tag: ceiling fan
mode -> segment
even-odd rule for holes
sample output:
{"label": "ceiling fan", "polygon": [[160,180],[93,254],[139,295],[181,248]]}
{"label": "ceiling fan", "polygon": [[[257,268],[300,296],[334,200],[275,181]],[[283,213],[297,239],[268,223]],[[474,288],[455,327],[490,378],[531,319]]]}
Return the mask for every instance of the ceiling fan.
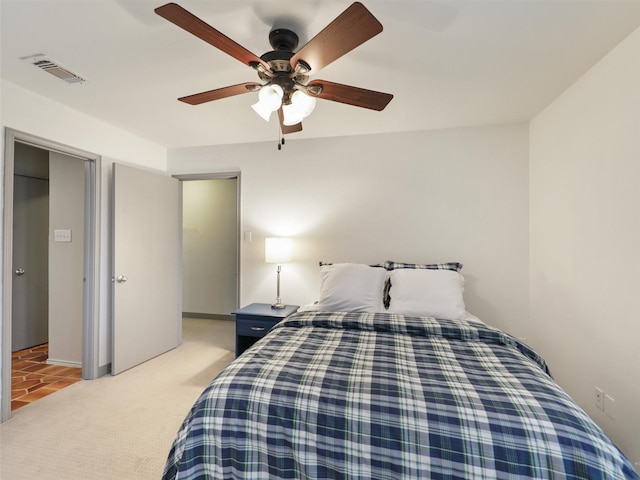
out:
{"label": "ceiling fan", "polygon": [[302,131],[302,119],[310,114],[318,98],[379,111],[383,110],[394,96],[389,94],[323,80],[309,80],[309,74],[318,71],[381,32],[383,28],[379,21],[359,2],[355,2],[337,17],[319,33],[295,53],[299,39],[293,31],[282,28],[273,29],[269,34],[269,41],[273,49],[259,57],[249,51],[177,4],[170,3],[155,9],[157,14],[257,71],[258,77],[265,83],[248,82],[203,92],[179,98],[183,102],[196,105],[250,92],[259,92],[259,101],[251,107],[268,122],[272,112],[277,110],[282,134]]}

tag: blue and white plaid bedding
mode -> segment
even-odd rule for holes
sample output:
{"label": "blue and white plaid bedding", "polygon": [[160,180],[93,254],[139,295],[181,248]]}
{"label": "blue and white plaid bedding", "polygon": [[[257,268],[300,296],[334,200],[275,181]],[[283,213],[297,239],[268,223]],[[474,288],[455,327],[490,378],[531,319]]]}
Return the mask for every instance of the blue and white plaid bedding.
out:
{"label": "blue and white plaid bedding", "polygon": [[526,346],[502,332],[472,320],[453,321],[388,314],[305,312],[290,316],[224,370],[203,393],[183,423],[170,452],[163,479],[519,479],[523,478],[616,479],[639,479],[628,460],[550,377],[544,361]]}

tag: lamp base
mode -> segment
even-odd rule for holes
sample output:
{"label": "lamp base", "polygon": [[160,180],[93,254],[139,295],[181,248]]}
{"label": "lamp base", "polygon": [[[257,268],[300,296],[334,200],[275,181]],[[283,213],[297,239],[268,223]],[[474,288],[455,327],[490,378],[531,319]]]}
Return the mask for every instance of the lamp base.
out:
{"label": "lamp base", "polygon": [[271,308],[276,309],[283,309],[287,306],[286,305],[278,302],[271,305]]}

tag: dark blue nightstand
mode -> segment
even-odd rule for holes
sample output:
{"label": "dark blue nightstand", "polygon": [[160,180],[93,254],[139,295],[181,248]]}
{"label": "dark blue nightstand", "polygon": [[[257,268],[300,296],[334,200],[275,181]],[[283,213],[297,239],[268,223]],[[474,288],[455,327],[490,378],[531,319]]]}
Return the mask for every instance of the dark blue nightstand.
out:
{"label": "dark blue nightstand", "polygon": [[266,335],[273,326],[288,316],[296,312],[300,306],[296,305],[288,305],[284,308],[280,309],[272,308],[270,304],[254,303],[232,312],[236,317],[236,357],[240,355],[258,340]]}

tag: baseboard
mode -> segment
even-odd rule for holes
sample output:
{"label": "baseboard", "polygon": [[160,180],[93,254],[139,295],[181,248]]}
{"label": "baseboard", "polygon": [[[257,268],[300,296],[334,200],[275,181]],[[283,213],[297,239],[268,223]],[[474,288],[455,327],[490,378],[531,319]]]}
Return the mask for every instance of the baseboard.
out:
{"label": "baseboard", "polygon": [[218,320],[231,320],[231,321],[235,320],[235,315],[213,314],[202,313],[186,312],[182,313],[183,318],[207,319]]}
{"label": "baseboard", "polygon": [[68,361],[49,358],[48,358],[46,362],[47,364],[54,365],[64,366],[67,367],[82,368],[82,363],[80,362],[72,362]]}

